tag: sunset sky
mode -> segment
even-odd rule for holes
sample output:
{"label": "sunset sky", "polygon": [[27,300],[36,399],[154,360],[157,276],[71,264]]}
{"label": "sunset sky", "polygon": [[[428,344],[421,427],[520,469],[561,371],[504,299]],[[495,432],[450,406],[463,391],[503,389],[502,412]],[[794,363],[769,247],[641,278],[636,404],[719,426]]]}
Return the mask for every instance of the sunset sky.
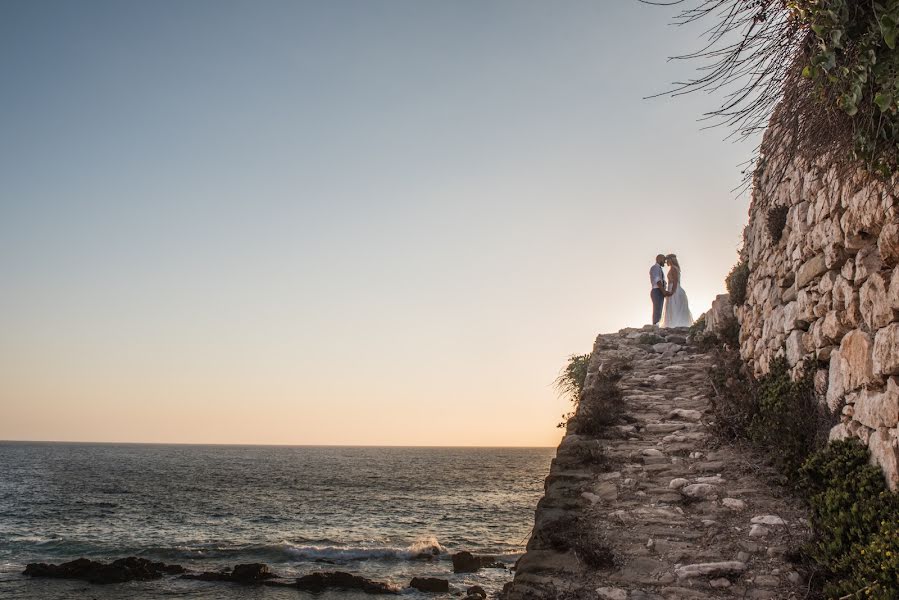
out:
{"label": "sunset sky", "polygon": [[703,131],[696,119],[717,100],[703,95],[643,101],[697,66],[665,59],[697,48],[700,29],[668,26],[674,10],[623,0],[546,2],[470,0],[63,2],[5,0],[0,12],[0,439],[220,443],[439,445],[556,445],[562,432],[554,427],[568,407],[550,385],[569,354],[590,351],[595,334],[647,323],[650,313],[648,270],[658,252],[677,252],[694,316],[706,311],[735,260],[749,199],[733,193],[753,144],[724,141],[725,130]]}

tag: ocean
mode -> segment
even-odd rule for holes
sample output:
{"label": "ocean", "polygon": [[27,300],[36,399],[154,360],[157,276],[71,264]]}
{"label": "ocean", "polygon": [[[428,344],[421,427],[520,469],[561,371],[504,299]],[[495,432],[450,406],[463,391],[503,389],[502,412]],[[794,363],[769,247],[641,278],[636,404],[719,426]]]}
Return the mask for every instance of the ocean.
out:
{"label": "ocean", "polygon": [[[317,571],[342,570],[404,587],[414,575],[446,578],[456,593],[475,583],[494,593],[513,576],[507,569],[485,569],[473,574],[453,574],[449,554],[463,550],[492,555],[511,568],[525,548],[554,448],[446,448],[163,445],[1,442],[0,447],[0,597],[47,600],[75,598],[115,599],[186,598],[303,598],[311,595],[290,588],[250,587],[169,577],[157,581],[102,585],[73,581],[32,579],[20,575],[27,562],[64,562],[79,557],[105,561],[132,555],[209,571],[240,563],[265,562],[279,575],[297,576]],[[358,592],[327,592],[318,599],[367,597]],[[420,598],[436,596],[407,590],[403,597]],[[432,561],[417,558],[428,551],[438,554]]]}

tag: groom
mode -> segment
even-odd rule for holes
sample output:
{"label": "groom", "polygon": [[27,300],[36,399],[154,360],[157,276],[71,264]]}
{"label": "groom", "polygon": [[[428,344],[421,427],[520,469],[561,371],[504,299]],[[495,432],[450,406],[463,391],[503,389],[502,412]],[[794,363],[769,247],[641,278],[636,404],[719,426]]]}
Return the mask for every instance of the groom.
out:
{"label": "groom", "polygon": [[666,262],[666,258],[664,254],[657,255],[655,264],[650,268],[651,292],[651,298],[653,306],[652,324],[657,325],[661,319],[663,306],[666,293],[666,286],[663,269]]}

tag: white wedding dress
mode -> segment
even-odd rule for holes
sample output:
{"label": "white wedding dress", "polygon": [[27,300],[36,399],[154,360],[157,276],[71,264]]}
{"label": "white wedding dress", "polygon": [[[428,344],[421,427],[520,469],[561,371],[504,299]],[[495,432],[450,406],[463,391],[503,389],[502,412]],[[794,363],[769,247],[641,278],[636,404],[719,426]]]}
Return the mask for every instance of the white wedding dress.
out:
{"label": "white wedding dress", "polygon": [[681,284],[682,281],[678,270],[678,282],[671,296],[666,297],[661,327],[665,328],[682,327],[690,327],[693,323],[693,319],[690,310],[687,296]]}

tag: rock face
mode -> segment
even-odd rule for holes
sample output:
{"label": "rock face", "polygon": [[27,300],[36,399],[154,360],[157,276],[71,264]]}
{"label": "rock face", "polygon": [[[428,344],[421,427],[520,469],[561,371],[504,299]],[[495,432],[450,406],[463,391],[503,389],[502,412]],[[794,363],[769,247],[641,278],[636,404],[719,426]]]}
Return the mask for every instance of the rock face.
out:
{"label": "rock face", "polygon": [[734,308],[732,303],[728,294],[722,294],[717,296],[712,303],[710,310],[705,314],[707,331],[714,333],[720,333],[724,328],[728,322],[733,320],[734,316]]}
{"label": "rock face", "polygon": [[[643,331],[630,329],[597,338],[588,372],[586,389],[598,385],[597,373],[610,361],[627,360],[631,365],[618,384],[623,398],[625,416],[597,434],[578,434],[576,420],[562,440],[546,481],[545,495],[537,506],[534,529],[525,553],[516,565],[514,581],[505,588],[503,600],[552,600],[582,598],[613,600],[711,600],[717,598],[748,598],[778,600],[804,597],[807,589],[783,553],[787,547],[801,545],[809,534],[804,508],[768,485],[771,472],[753,452],[711,444],[713,435],[704,424],[712,420],[707,375],[712,359],[690,344],[673,354],[655,352],[652,346],[638,343]],[[684,332],[660,330],[665,343]],[[587,393],[577,411],[592,410],[586,405],[596,396]],[[880,444],[880,450],[887,455],[893,448]]]}
{"label": "rock face", "polygon": [[44,563],[32,563],[27,565],[23,574],[30,577],[41,578],[76,579],[98,584],[124,583],[130,581],[144,581],[162,578],[165,574],[177,574],[184,573],[185,569],[178,565],[169,565],[136,557],[128,557],[119,559],[107,564],[81,558],[57,565]]}
{"label": "rock face", "polygon": [[[842,176],[824,159],[816,162],[797,157],[786,163],[775,157],[755,181],[748,225],[745,231],[742,257],[750,267],[746,303],[734,309],[740,325],[741,355],[759,376],[767,372],[773,358],[783,352],[797,372],[806,361],[828,372],[824,393],[828,409],[841,418],[843,427],[834,433],[835,439],[847,434],[868,442],[875,431],[871,424],[883,422],[866,408],[853,414],[842,411],[864,389],[869,400],[886,391],[890,377],[899,375],[899,174],[886,182],[858,172],[849,177]],[[779,241],[772,239],[767,229],[768,212],[774,207],[787,207],[787,224]],[[877,453],[888,482],[899,480],[888,451]],[[763,141],[763,148],[779,142],[772,134]],[[893,440],[899,438],[895,424],[887,429]],[[769,149],[768,156],[780,156]]]}

